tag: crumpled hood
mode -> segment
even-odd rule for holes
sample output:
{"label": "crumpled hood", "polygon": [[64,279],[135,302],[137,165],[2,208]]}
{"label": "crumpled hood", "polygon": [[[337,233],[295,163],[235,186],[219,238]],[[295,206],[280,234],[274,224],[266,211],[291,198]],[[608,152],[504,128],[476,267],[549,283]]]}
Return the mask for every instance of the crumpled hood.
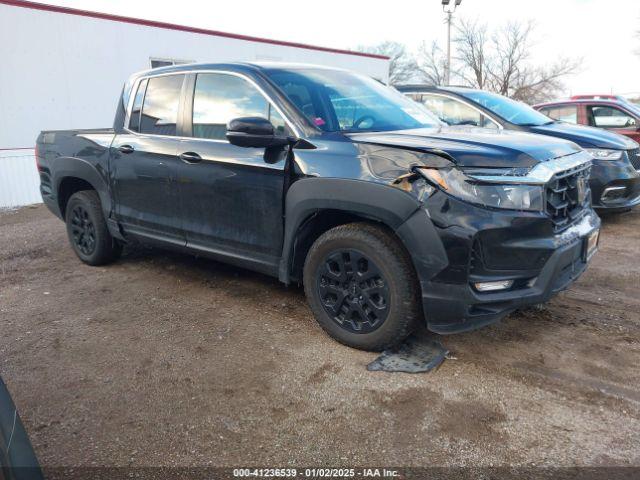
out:
{"label": "crumpled hood", "polygon": [[553,122],[555,123],[530,128],[530,132],[566,139],[572,141],[584,148],[597,148],[616,149],[620,150],[638,148],[632,139],[604,129],[597,128],[560,122]]}
{"label": "crumpled hood", "polygon": [[527,133],[471,127],[444,127],[384,132],[356,133],[347,135],[352,141],[430,152],[444,152],[453,158],[456,164],[467,167],[484,167],[507,168],[511,167],[526,168],[532,167],[539,163],[578,152],[582,150],[576,144],[563,140]]}

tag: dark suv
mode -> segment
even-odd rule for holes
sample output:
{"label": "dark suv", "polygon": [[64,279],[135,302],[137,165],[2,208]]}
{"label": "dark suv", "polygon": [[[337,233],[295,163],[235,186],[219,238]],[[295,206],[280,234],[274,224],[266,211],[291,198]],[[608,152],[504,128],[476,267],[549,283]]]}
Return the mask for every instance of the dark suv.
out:
{"label": "dark suv", "polygon": [[579,277],[597,247],[600,220],[592,209],[588,184],[591,157],[571,142],[521,133],[450,129],[422,107],[373,79],[345,71],[318,67],[269,64],[198,64],[157,69],[135,75],[125,84],[112,129],[41,132],[36,146],[43,199],[52,211],[66,221],[70,243],[81,260],[95,266],[115,260],[125,243],[145,242],[207,256],[278,277],[283,283],[303,283],[310,306],[319,324],[337,340],[358,348],[378,350],[400,343],[420,321],[436,332],[460,332],[496,321],[518,307],[544,302]]}
{"label": "dark suv", "polygon": [[401,92],[425,106],[437,116],[450,125],[469,125],[495,129],[527,132],[555,137],[572,141],[588,151],[594,158],[590,182],[593,198],[593,204],[596,209],[609,212],[626,211],[640,203],[640,147],[635,141],[609,131],[570,124],[567,117],[555,120],[542,114],[525,104],[491,92],[463,87],[433,87],[421,85],[407,85],[398,88]]}

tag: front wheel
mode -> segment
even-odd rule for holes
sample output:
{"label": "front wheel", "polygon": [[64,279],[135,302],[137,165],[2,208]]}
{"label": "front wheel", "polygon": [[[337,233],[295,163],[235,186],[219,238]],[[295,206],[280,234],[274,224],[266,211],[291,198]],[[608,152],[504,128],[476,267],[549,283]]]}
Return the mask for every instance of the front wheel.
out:
{"label": "front wheel", "polygon": [[398,240],[383,228],[364,223],[354,223],[336,227],[326,232],[317,239],[309,251],[304,266],[304,285],[307,298],[316,319],[322,328],[333,338],[346,345],[365,350],[378,351],[398,345],[412,332],[420,317],[419,290],[415,274],[408,255]]}
{"label": "front wheel", "polygon": [[74,251],[81,261],[93,266],[102,265],[112,262],[120,256],[123,246],[113,238],[109,232],[103,215],[100,200],[97,192],[90,190],[75,192],[67,203],[65,218],[69,240]]}

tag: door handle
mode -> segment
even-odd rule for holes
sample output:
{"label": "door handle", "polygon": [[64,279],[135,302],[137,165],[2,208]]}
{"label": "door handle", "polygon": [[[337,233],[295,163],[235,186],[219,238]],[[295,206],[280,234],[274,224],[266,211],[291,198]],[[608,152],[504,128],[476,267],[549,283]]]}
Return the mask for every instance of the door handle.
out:
{"label": "door handle", "polygon": [[130,145],[122,145],[118,147],[118,149],[121,153],[128,154],[132,153],[134,152],[134,148]]}
{"label": "door handle", "polygon": [[194,152],[185,152],[181,154],[180,153],[179,157],[181,160],[187,163],[197,163],[201,161],[202,161],[202,157],[198,154]]}

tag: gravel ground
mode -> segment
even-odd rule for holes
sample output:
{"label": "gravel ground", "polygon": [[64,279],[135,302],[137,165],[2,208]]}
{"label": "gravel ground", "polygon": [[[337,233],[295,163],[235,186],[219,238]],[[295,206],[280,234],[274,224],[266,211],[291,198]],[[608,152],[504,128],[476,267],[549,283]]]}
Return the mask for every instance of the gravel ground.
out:
{"label": "gravel ground", "polygon": [[119,262],[99,269],[81,264],[68,247],[64,225],[41,206],[0,213],[0,373],[10,388],[43,466],[319,466],[379,465],[412,466],[640,466],[640,345],[639,244],[640,211],[605,219],[600,251],[579,282],[541,309],[515,313],[501,323],[472,333],[441,338],[454,356],[433,373],[416,375],[369,372],[365,368],[377,355],[345,348],[330,339],[315,325],[300,287],[287,288],[270,278],[210,261],[146,248],[129,249]]}

